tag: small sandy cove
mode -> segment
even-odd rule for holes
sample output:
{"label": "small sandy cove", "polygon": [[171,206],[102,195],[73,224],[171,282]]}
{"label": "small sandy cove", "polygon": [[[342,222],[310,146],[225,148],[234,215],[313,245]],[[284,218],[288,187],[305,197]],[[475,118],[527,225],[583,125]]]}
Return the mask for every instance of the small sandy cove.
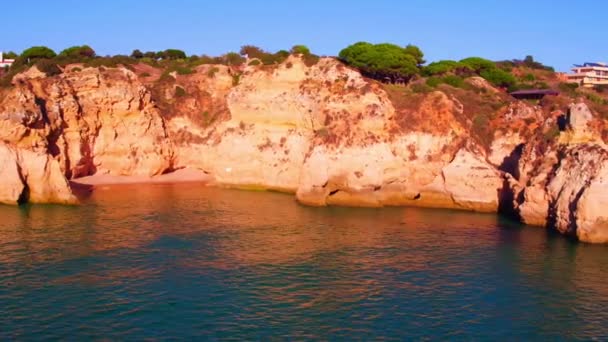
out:
{"label": "small sandy cove", "polygon": [[158,184],[163,183],[173,183],[200,182],[209,183],[212,181],[212,177],[203,171],[196,169],[191,169],[185,168],[169,173],[152,177],[146,176],[117,176],[104,174],[88,176],[71,180],[72,184],[77,186],[79,185],[92,186],[122,184],[136,184],[145,183],[147,184],[154,183]]}

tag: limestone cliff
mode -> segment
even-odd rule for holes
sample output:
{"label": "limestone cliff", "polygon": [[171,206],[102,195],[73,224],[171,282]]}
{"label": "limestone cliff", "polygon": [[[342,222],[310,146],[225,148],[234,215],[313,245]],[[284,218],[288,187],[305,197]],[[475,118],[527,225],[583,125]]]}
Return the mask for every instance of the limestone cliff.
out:
{"label": "limestone cliff", "polygon": [[608,150],[598,132],[593,132],[592,126],[593,116],[584,103],[571,106],[565,119],[567,125],[555,144],[544,144],[540,141],[530,141],[524,148],[517,170],[518,180],[511,180],[515,200],[514,205],[523,222],[534,225],[548,226],[568,235],[574,236],[583,241],[592,242],[608,242],[608,201]]}
{"label": "limestone cliff", "polygon": [[546,136],[557,123],[557,112],[546,113],[531,104],[510,99],[481,79],[475,79],[466,90],[445,87],[431,92],[415,92],[408,88],[380,84],[328,57],[311,66],[293,55],[281,65],[232,67],[202,64],[192,74],[162,74],[145,65],[132,68],[66,68],[62,74],[49,78],[33,71],[15,78],[15,87],[3,91],[0,101],[0,176],[3,180],[0,201],[13,204],[25,201],[75,203],[67,180],[97,174],[152,176],[184,168],[202,169],[213,177],[217,185],[242,188],[269,189],[294,193],[300,203],[317,206],[332,205],[367,206],[411,205],[491,212],[505,209],[518,214],[525,223],[550,226],[586,241],[603,242],[608,234],[601,211],[606,169],[604,144],[587,124],[593,113],[580,114],[584,107],[572,111],[567,131],[547,142]]}

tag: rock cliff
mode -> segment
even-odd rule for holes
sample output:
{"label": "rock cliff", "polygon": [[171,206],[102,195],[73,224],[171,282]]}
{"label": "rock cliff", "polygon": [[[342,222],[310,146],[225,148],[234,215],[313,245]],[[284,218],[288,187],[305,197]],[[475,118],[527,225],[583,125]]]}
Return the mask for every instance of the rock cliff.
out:
{"label": "rock cliff", "polygon": [[582,241],[608,243],[608,213],[605,209],[608,204],[608,151],[598,132],[593,132],[592,126],[593,116],[585,104],[571,105],[565,120],[566,125],[555,143],[547,145],[539,141],[532,141],[525,145],[517,170],[518,180],[511,178],[516,210],[523,222],[534,225],[545,226],[556,229],[562,233],[576,237]]}
{"label": "rock cliff", "polygon": [[596,118],[584,105],[573,106],[563,132],[549,139],[546,134],[557,125],[557,113],[546,113],[529,103],[512,100],[480,79],[470,84],[468,92],[447,87],[434,91],[416,92],[400,86],[383,85],[367,79],[334,59],[326,58],[311,66],[293,55],[281,65],[236,67],[201,65],[191,74],[143,74],[139,68],[66,68],[62,74],[50,78],[34,71],[16,77],[12,88],[3,90],[0,99],[0,202],[12,204],[28,202],[76,203],[68,183],[71,179],[98,174],[152,176],[184,168],[201,169],[213,177],[217,185],[240,188],[269,189],[293,193],[299,202],[309,205],[387,206],[408,205],[461,209],[488,212],[506,210],[519,216],[525,223],[548,226],[590,242],[608,242],[607,217],[600,211],[606,200],[606,150],[600,136],[589,123]]}

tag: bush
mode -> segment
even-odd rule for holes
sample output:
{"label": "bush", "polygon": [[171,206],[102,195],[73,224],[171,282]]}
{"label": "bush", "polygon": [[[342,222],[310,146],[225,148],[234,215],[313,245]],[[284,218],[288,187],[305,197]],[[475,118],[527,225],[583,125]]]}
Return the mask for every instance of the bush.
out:
{"label": "bush", "polygon": [[261,64],[260,60],[256,59],[251,61],[247,64],[251,66],[256,66]]}
{"label": "bush", "polygon": [[558,89],[560,89],[561,91],[568,92],[574,92],[579,86],[579,84],[577,83],[571,83],[561,82],[560,84],[559,82]]}
{"label": "bush", "polygon": [[3,57],[6,59],[15,59],[19,57],[19,55],[12,51],[8,51],[3,53]]}
{"label": "bush", "polygon": [[426,61],[423,59],[424,55],[420,48],[414,45],[408,44],[404,49],[405,53],[414,57],[416,61],[418,66],[420,66],[426,62]]}
{"label": "bush", "polygon": [[57,63],[49,59],[40,59],[36,64],[37,69],[44,73],[48,77],[57,75],[62,73],[62,71],[57,65]]}
{"label": "bush", "polygon": [[513,75],[503,70],[496,68],[491,68],[482,71],[479,75],[495,86],[499,87],[508,88],[514,86],[517,82]]}
{"label": "bush", "polygon": [[249,45],[244,45],[246,46],[242,46],[240,50],[240,54],[243,56],[247,55],[248,58],[257,58],[261,59],[263,55],[269,54],[257,46]]}
{"label": "bush", "polygon": [[157,59],[157,53],[152,51],[147,51],[149,52],[145,52],[143,55],[144,58]]}
{"label": "bush", "polygon": [[291,48],[290,53],[293,54],[297,54],[308,55],[311,53],[309,48],[307,46],[303,45],[295,45]]}
{"label": "bush", "polygon": [[317,64],[320,59],[320,57],[316,55],[312,54],[307,54],[309,55],[304,55],[303,61],[306,66],[310,67],[316,64]]}
{"label": "bush", "polygon": [[194,72],[194,70],[186,66],[176,66],[172,68],[171,67],[170,72],[174,71],[179,75],[186,75],[193,74]]}
{"label": "bush", "polygon": [[80,60],[84,58],[91,58],[95,57],[96,53],[90,46],[86,45],[80,46],[74,46],[67,48],[60,52],[59,57],[62,57],[76,60]]}
{"label": "bush", "polygon": [[461,63],[451,60],[442,60],[440,61],[431,63],[427,66],[423,68],[422,73],[426,76],[442,75],[451,72],[457,68]]}
{"label": "bush", "polygon": [[359,69],[364,75],[384,81],[396,82],[397,80],[409,81],[420,72],[418,64],[421,59],[421,55],[418,55],[419,49],[413,46],[409,46],[405,48],[392,44],[372,44],[365,42],[358,42],[340,51],[339,56],[341,60],[350,65]]}
{"label": "bush", "polygon": [[494,69],[496,69],[496,64],[489,60],[478,57],[469,57],[460,61],[461,64],[479,74],[484,71]]}
{"label": "bush", "polygon": [[608,99],[605,99],[598,95],[593,93],[586,93],[585,96],[588,100],[599,105],[608,105]]}
{"label": "bush", "polygon": [[117,55],[110,57],[99,57],[88,60],[84,65],[91,67],[101,67],[101,66],[114,68],[120,65],[122,65],[128,68],[132,68],[129,66],[137,61],[127,56],[123,55]]}
{"label": "bush", "polygon": [[75,67],[70,70],[73,72],[78,72],[82,71],[82,69],[78,67]]}
{"label": "bush", "polygon": [[451,86],[458,88],[462,88],[465,84],[464,79],[461,77],[454,75],[448,75],[444,77],[443,76],[442,81],[445,83]]}
{"label": "bush", "polygon": [[150,77],[151,75],[151,74],[147,72],[144,72],[139,76],[144,77]]}
{"label": "bush", "polygon": [[181,86],[176,86],[175,91],[175,97],[183,97],[187,95],[187,94],[184,88],[180,87]]}
{"label": "bush", "polygon": [[233,86],[237,86],[239,84],[241,76],[241,73],[237,73],[232,76],[232,84]]}
{"label": "bush", "polygon": [[157,53],[156,56],[157,58],[173,60],[180,59],[186,59],[187,57],[184,51],[176,49],[167,49],[165,50]]}
{"label": "bush", "polygon": [[608,92],[608,85],[602,84],[604,85],[595,85],[593,89],[599,93],[604,93]]}
{"label": "bush", "polygon": [[140,49],[136,49],[134,50],[133,50],[130,56],[131,58],[138,59],[144,58],[144,53],[139,50]]}
{"label": "bush", "polygon": [[222,61],[227,65],[234,66],[238,66],[242,65],[245,61],[246,59],[239,54],[234,52],[229,52],[221,57]]}
{"label": "bush", "polygon": [[25,60],[42,59],[40,58],[49,59],[53,58],[57,55],[56,54],[53,50],[47,47],[43,46],[35,46],[27,49],[23,51],[20,57]]}
{"label": "bush", "polygon": [[429,77],[426,81],[426,85],[430,87],[434,88],[440,85],[442,82],[441,78],[437,77]]}
{"label": "bush", "polygon": [[524,82],[525,81],[526,81],[530,82],[535,81],[535,76],[533,74],[529,73],[527,74],[523,77]]}

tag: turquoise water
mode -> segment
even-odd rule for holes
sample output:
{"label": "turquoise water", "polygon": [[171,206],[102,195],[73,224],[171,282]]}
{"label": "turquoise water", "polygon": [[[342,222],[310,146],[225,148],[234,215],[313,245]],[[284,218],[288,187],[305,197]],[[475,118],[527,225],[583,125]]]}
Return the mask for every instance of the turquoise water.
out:
{"label": "turquoise water", "polygon": [[571,339],[608,338],[608,247],[577,243],[537,228],[523,227],[490,215],[449,211],[402,208],[373,209],[309,208],[297,205],[289,195],[213,189],[195,185],[151,185],[101,188],[80,207],[47,206],[39,205],[20,208],[0,206],[0,339],[32,340],[101,338],[127,340],[179,338],[216,339],[390,339]]}

